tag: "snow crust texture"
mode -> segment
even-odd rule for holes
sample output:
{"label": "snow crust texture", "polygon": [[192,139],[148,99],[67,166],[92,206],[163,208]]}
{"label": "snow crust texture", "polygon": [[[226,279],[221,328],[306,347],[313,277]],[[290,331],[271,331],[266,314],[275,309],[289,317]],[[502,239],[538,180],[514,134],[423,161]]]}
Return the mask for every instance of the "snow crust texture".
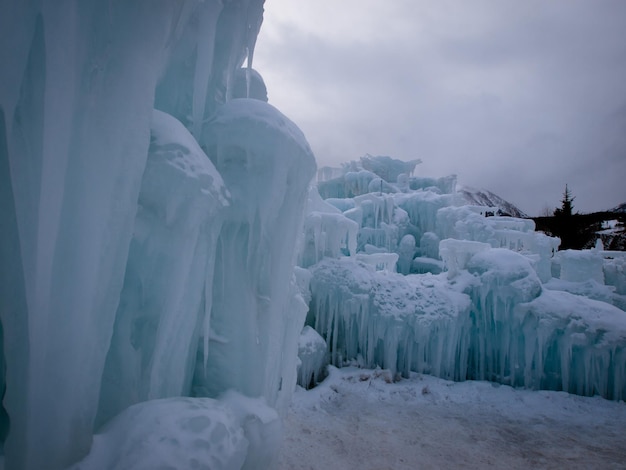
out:
{"label": "snow crust texture", "polygon": [[[323,244],[325,260],[305,255],[299,262],[310,271],[311,301],[307,324],[316,329],[327,343],[329,363],[340,367],[347,364],[388,369],[393,377],[408,377],[411,372],[425,373],[452,380],[476,379],[535,389],[561,390],[583,395],[597,395],[616,400],[626,399],[626,316],[623,291],[624,253],[596,250],[556,252],[560,240],[536,232],[533,220],[496,215],[502,208],[466,205],[465,196],[455,192],[455,178],[427,179],[403,174],[395,175],[399,165],[389,163],[388,157],[368,157],[338,170],[319,172],[324,181],[317,184],[333,208],[325,210],[334,220],[332,227],[319,216],[322,205],[314,196],[309,196],[305,251]],[[346,249],[347,232],[339,232],[343,218],[357,223],[356,254]],[[383,174],[385,164],[396,179],[378,182],[365,167]]]}
{"label": "snow crust texture", "polygon": [[[176,468],[193,468],[223,470],[264,468],[270,465],[275,456],[268,455],[268,449],[275,449],[281,437],[281,423],[278,414],[260,400],[248,398],[233,391],[220,399],[179,397],[147,401],[131,406],[115,417],[95,436],[90,454],[83,460],[69,468],[73,470],[137,469]],[[268,436],[274,441],[265,443]]]}
{"label": "snow crust texture", "polygon": [[400,470],[458,468],[470,469],[503,468],[520,470],[565,468],[578,470],[602,468],[618,469],[623,467],[626,456],[623,440],[626,418],[625,403],[612,402],[598,397],[581,397],[561,392],[524,390],[487,382],[470,381],[459,383],[414,373],[408,378],[395,382],[389,372],[379,369],[335,368],[331,366],[329,377],[317,387],[307,391],[299,390],[295,393],[290,413],[285,422],[285,443],[279,459],[278,470],[350,470],[356,468],[367,470],[393,469]]}

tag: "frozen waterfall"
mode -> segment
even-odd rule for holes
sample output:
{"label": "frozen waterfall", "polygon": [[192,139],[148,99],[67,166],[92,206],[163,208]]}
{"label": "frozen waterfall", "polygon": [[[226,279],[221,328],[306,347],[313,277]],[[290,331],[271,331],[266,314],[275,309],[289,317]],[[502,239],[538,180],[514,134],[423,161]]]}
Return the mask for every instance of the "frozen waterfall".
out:
{"label": "frozen waterfall", "polygon": [[[176,436],[176,427],[151,430],[148,422],[160,413],[184,413],[194,434],[228,427],[237,443],[218,454],[216,439],[197,452],[197,462],[214,462],[212,468],[234,468],[269,465],[277,449],[280,425],[270,415],[287,403],[296,381],[297,341],[307,311],[292,276],[309,182],[315,174],[315,161],[301,131],[269,104],[245,98],[228,103],[233,96],[242,96],[240,69],[247,57],[244,93],[263,99],[262,78],[250,68],[263,13],[263,0],[154,2],[142,1],[110,3],[93,0],[44,3],[4,0],[0,1],[0,205],[3,224],[0,236],[1,389],[5,391],[0,412],[0,435],[6,469],[62,469],[91,453],[80,468],[150,468],[150,445],[119,462],[132,436],[144,435],[153,446],[160,445],[154,436]],[[171,447],[172,456],[183,451],[185,442]],[[172,398],[204,394],[210,398]],[[245,398],[227,399],[237,392]]]}

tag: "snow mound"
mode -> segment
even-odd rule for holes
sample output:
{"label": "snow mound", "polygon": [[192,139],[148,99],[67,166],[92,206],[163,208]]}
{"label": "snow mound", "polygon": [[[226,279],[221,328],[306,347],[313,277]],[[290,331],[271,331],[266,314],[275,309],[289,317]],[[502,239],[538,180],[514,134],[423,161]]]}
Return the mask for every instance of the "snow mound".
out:
{"label": "snow mound", "polygon": [[131,406],[117,416],[95,435],[89,455],[73,466],[69,470],[150,470],[158,468],[230,470],[264,468],[276,458],[280,441],[281,425],[277,413],[259,400],[253,400],[231,392],[223,400],[181,397],[147,401]]}

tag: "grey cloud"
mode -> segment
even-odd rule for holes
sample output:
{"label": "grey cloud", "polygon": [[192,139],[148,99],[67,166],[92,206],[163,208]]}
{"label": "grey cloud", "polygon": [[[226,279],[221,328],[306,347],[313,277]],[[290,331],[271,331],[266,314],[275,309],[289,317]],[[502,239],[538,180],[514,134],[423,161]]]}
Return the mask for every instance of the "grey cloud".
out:
{"label": "grey cloud", "polygon": [[[484,187],[519,205],[526,213],[537,214],[545,204],[556,206],[565,183],[569,183],[577,197],[577,208],[582,211],[606,209],[626,200],[622,180],[626,174],[626,42],[626,2],[609,0],[580,0],[545,2],[484,2],[437,2],[457,16],[449,18],[432,3],[416,2],[414,10],[427,8],[434,20],[399,41],[395,34],[376,34],[377,41],[367,44],[367,31],[363,31],[363,41],[334,40],[293,25],[273,25],[273,38],[260,38],[257,51],[258,66],[267,81],[270,100],[302,127],[321,165],[335,164],[369,153],[385,154],[405,159],[420,157],[425,162],[418,171],[435,177],[457,172],[462,183]],[[380,19],[392,29],[395,18]],[[401,20],[405,32],[408,11]],[[352,27],[348,16],[344,27]],[[446,29],[449,21],[456,29]],[[463,15],[471,19],[465,25]]]}

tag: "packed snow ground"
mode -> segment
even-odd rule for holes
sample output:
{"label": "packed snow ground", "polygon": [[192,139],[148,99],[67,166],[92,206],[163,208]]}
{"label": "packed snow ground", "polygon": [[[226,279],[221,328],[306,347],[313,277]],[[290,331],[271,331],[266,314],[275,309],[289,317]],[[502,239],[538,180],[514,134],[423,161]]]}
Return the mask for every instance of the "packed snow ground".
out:
{"label": "packed snow ground", "polygon": [[460,468],[505,468],[512,469],[545,468],[626,468],[626,403],[609,401],[599,397],[581,397],[562,392],[522,390],[490,383],[471,381],[458,383],[418,374],[394,383],[388,371],[350,368],[338,369],[330,366],[330,376],[319,386],[309,391],[297,390],[285,424],[285,438],[278,468],[282,470],[403,469]]}

